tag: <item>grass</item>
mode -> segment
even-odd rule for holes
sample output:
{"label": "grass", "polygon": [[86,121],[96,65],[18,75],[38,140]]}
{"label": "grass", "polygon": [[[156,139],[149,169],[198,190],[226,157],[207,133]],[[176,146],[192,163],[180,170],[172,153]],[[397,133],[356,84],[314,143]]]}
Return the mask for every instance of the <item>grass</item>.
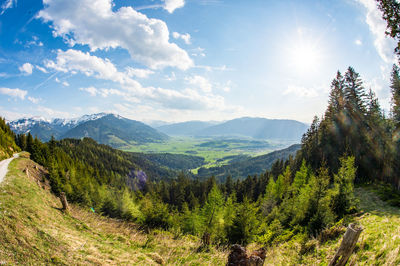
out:
{"label": "grass", "polygon": [[[11,162],[9,171],[4,182],[0,184],[0,264],[20,264],[27,265],[46,264],[69,265],[155,265],[162,263],[169,265],[225,265],[229,251],[212,248],[207,252],[199,252],[200,240],[192,236],[184,236],[177,239],[169,232],[155,230],[146,235],[133,224],[103,217],[79,206],[71,205],[70,215],[60,211],[61,203],[49,190],[48,185],[39,182],[40,187],[36,180],[42,180],[43,171],[27,158],[19,158]],[[337,225],[357,222],[364,228],[354,253],[350,258],[350,265],[400,265],[400,209],[381,200],[373,187],[359,187],[354,191],[359,203],[360,215],[348,218]],[[327,265],[340,245],[342,233],[340,233],[323,243],[314,238],[305,243],[295,238],[290,241],[269,248],[265,265]],[[247,249],[252,250],[259,247],[252,243]],[[22,171],[29,168],[30,178]]]}
{"label": "grass", "polygon": [[[350,258],[349,265],[400,265],[400,209],[389,205],[389,203],[382,201],[372,187],[355,188],[355,193],[356,197],[359,201],[359,209],[363,214],[358,217],[353,217],[344,223],[353,222],[358,222],[364,229],[362,232],[354,253]],[[280,245],[269,249],[267,255],[266,265],[327,265],[335,253],[341,243],[342,235],[341,235],[322,244],[315,240],[310,240],[307,244],[314,242],[315,246],[309,250],[306,254],[300,256],[301,243],[295,240]]]}
{"label": "grass", "polygon": [[[174,137],[169,140],[164,142],[156,143],[139,144],[120,148],[126,151],[134,152],[155,153],[169,153],[193,155],[203,157],[205,160],[205,164],[201,167],[213,167],[228,164],[230,159],[226,159],[224,157],[242,155],[255,156],[269,153],[269,152],[289,146],[289,143],[284,143],[258,140],[246,139],[218,138],[203,138],[181,137]],[[197,168],[192,170],[196,172]]]}
{"label": "grass", "polygon": [[[201,240],[194,237],[183,237],[175,240],[170,233],[161,231],[154,231],[148,234],[142,232],[133,224],[113,219],[106,218],[78,206],[72,204],[70,214],[66,214],[60,210],[61,204],[59,200],[49,192],[49,188],[43,183],[36,184],[42,178],[35,169],[35,163],[25,158],[21,158],[13,161],[10,165],[10,170],[0,188],[0,264],[12,265],[17,264],[29,265],[46,264],[69,265],[127,265],[156,265],[162,263],[173,265],[222,265],[226,262],[227,252],[222,250],[213,249],[209,252],[197,252]],[[29,179],[23,170],[28,167],[30,175]]]}

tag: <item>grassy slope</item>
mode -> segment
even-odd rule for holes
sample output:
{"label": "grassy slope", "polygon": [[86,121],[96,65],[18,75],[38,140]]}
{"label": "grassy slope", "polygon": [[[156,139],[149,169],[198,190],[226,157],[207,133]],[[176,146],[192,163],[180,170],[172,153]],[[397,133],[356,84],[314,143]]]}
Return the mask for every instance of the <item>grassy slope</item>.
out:
{"label": "grassy slope", "polygon": [[[388,205],[387,203],[380,200],[377,195],[368,188],[357,188],[355,193],[359,201],[359,209],[365,211],[363,215],[354,218],[354,222],[360,223],[364,229],[356,247],[356,253],[350,257],[350,265],[400,265],[400,209]],[[308,265],[327,265],[339,247],[342,236],[322,244],[317,244],[314,250],[302,256],[299,255],[300,248],[300,244],[293,241],[270,249],[267,254],[267,265],[286,265],[290,264],[295,265],[301,264]]]}
{"label": "grassy slope", "polygon": [[[169,233],[157,231],[147,235],[137,230],[133,224],[124,223],[118,220],[105,218],[74,205],[71,205],[71,214],[67,215],[60,211],[61,205],[58,199],[48,192],[48,188],[39,187],[35,178],[41,179],[41,167],[36,171],[33,162],[24,158],[13,160],[10,166],[10,170],[0,188],[0,264],[59,264],[63,265],[90,264],[119,264],[155,265],[160,255],[167,264],[204,264],[221,265],[225,263],[227,252],[212,250],[208,253],[196,251],[200,243],[196,238],[185,237],[175,240]],[[29,179],[23,171],[28,165],[30,177]]]}
{"label": "grassy slope", "polygon": [[[33,161],[22,158],[13,161],[10,165],[11,169],[0,188],[0,263],[21,264],[130,264],[148,265],[155,264],[160,255],[167,264],[204,265],[225,265],[227,256],[227,251],[212,250],[208,253],[196,251],[199,246],[199,240],[192,237],[186,237],[175,239],[169,233],[157,231],[148,236],[136,229],[135,225],[99,216],[77,206],[72,205],[71,215],[66,215],[60,211],[61,203],[46,189],[40,188],[32,176],[40,177],[40,171],[35,170]],[[366,213],[353,219],[364,227],[355,253],[350,258],[352,265],[400,265],[400,209],[392,207],[382,201],[368,188],[358,188],[355,193],[360,201],[360,209]],[[327,265],[340,244],[341,236],[322,244],[316,242],[316,248],[302,256],[299,255],[300,247],[299,242],[293,241],[269,248],[265,265]],[[22,171],[29,164],[30,179]],[[250,245],[249,250],[257,247]]]}

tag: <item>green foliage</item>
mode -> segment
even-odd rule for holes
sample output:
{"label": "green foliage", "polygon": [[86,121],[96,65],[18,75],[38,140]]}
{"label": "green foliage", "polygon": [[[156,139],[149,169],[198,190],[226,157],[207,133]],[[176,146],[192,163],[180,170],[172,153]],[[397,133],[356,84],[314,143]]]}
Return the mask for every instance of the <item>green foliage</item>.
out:
{"label": "green foliage", "polygon": [[0,160],[5,159],[10,157],[16,152],[20,151],[20,149],[15,142],[16,137],[4,119],[0,117]]}
{"label": "green foliage", "polygon": [[259,225],[259,221],[257,215],[258,209],[255,203],[251,203],[246,197],[242,203],[237,206],[235,215],[232,220],[231,224],[227,228],[227,237],[230,243],[238,243],[246,245],[253,241],[258,232]]}
{"label": "green foliage", "polygon": [[354,187],[353,183],[355,178],[356,169],[354,165],[355,158],[351,156],[352,157],[342,158],[340,159],[341,163],[341,167],[336,175],[334,175],[334,179],[335,189],[332,201],[332,209],[340,218],[348,212],[350,208],[354,206],[354,197],[353,193]]}
{"label": "green foliage", "polygon": [[377,0],[379,9],[383,12],[383,19],[386,20],[387,24],[387,29],[386,34],[393,38],[397,40],[397,47],[395,48],[395,52],[396,52],[400,60],[400,4],[398,1],[394,0]]}

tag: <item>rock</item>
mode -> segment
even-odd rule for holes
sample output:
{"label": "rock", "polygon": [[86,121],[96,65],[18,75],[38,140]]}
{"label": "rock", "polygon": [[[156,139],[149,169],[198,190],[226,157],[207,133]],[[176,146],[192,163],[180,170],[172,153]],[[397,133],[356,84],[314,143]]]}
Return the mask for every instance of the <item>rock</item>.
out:
{"label": "rock", "polygon": [[231,247],[231,251],[228,257],[228,261],[226,265],[229,266],[259,266],[263,265],[266,257],[266,252],[265,248],[262,248],[258,250],[253,252],[250,256],[248,256],[245,248],[237,244],[236,244]]}
{"label": "rock", "polygon": [[161,256],[159,254],[155,253],[151,253],[147,255],[149,256],[157,263],[161,265],[164,265],[165,263],[165,262]]}

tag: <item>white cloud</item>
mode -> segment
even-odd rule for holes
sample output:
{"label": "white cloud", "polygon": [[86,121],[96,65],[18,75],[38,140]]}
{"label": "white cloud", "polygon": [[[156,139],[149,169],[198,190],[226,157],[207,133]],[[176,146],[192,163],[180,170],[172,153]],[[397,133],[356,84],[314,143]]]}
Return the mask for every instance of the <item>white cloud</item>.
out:
{"label": "white cloud", "polygon": [[24,73],[26,75],[31,75],[33,70],[33,65],[29,63],[26,63],[24,64],[20,67],[19,68],[20,72]]}
{"label": "white cloud", "polygon": [[162,105],[162,106],[174,109],[213,109],[217,108],[222,110],[226,107],[222,96],[211,94],[211,84],[204,78],[200,76],[188,77],[187,82],[197,86],[205,95],[191,89],[187,89],[183,91],[178,91],[170,89],[148,87],[144,87],[138,82],[132,79],[128,72],[119,72],[113,63],[107,59],[103,59],[80,51],[70,49],[66,51],[59,50],[55,61],[48,60],[45,64],[47,68],[63,72],[68,72],[72,73],[77,72],[83,73],[87,76],[119,83],[124,91],[123,92],[115,90],[97,89],[93,87],[83,88],[80,90],[89,92],[93,96],[99,95],[105,97],[109,95],[119,95],[125,100],[131,102],[139,102],[138,98],[143,101],[151,101]]}
{"label": "white cloud", "polygon": [[212,86],[210,82],[205,78],[201,76],[197,75],[196,75],[194,76],[193,76],[185,78],[185,79],[188,83],[189,84],[194,86],[197,88],[199,88],[205,92],[211,92],[212,90]]}
{"label": "white cloud", "polygon": [[182,39],[185,43],[186,44],[191,44],[191,35],[189,33],[183,34],[181,34],[177,32],[173,32],[172,36],[174,37],[172,38],[178,39]]}
{"label": "white cloud", "polygon": [[222,90],[222,91],[226,92],[230,92],[231,91],[231,87],[235,84],[230,80],[229,80],[224,84],[219,86]]}
{"label": "white cloud", "polygon": [[[128,50],[133,59],[153,69],[162,68],[168,66],[177,67],[184,70],[194,65],[193,62],[185,51],[173,43],[169,43],[169,31],[165,22],[161,20],[150,18],[130,7],[122,7],[114,12],[112,9],[112,1],[108,0],[72,0],[68,1],[58,0],[44,0],[45,8],[39,12],[38,17],[43,19],[46,22],[51,22],[54,30],[53,35],[63,37],[66,41],[72,45],[76,43],[89,46],[93,52],[98,49],[107,49],[120,47]],[[165,3],[169,10],[173,10],[173,1],[169,1]]]}
{"label": "white cloud", "polygon": [[233,68],[229,68],[225,65],[219,66],[213,66],[201,65],[197,65],[194,67],[201,69],[203,69],[209,72],[214,71],[231,71],[235,70]]}
{"label": "white cloud", "polygon": [[35,104],[39,103],[40,99],[41,98],[37,98],[29,96],[28,95],[28,100]]}
{"label": "white cloud", "polygon": [[63,86],[68,87],[69,85],[70,84],[66,81],[63,81],[63,82],[58,79],[58,77],[56,77],[55,80],[57,83],[61,83]]}
{"label": "white cloud", "polygon": [[171,72],[171,75],[166,75],[165,78],[167,81],[175,81],[176,80],[176,76],[175,72]]}
{"label": "white cloud", "polygon": [[56,61],[48,60],[45,63],[46,67],[57,71],[74,73],[79,72],[89,77],[94,77],[99,79],[108,80],[119,83],[129,90],[136,93],[144,94],[149,93],[147,89],[142,87],[140,83],[132,79],[127,73],[119,72],[115,66],[110,60],[97,57],[77,50],[70,49],[65,51],[58,50]]}
{"label": "white cloud", "polygon": [[22,90],[18,88],[14,89],[8,88],[0,87],[0,94],[2,94],[7,95],[14,98],[21,98],[19,99],[23,100],[27,94],[27,92],[26,90]]}
{"label": "white cloud", "polygon": [[95,96],[99,93],[97,88],[90,86],[92,87],[83,88],[79,88],[79,90],[88,92],[91,96]]}
{"label": "white cloud", "polygon": [[150,76],[148,75],[154,74],[154,71],[147,69],[139,69],[130,67],[126,67],[126,74],[130,77],[147,78]]}
{"label": "white cloud", "polygon": [[1,5],[0,9],[1,7],[0,15],[4,14],[4,13],[7,9],[15,7],[17,4],[17,0],[7,0]]}
{"label": "white cloud", "polygon": [[41,47],[43,46],[43,44],[40,40],[39,42],[39,38],[36,36],[31,37],[33,38],[31,42],[30,40],[26,45],[28,46],[35,45]]}
{"label": "white cloud", "polygon": [[48,73],[48,71],[44,68],[40,66],[36,65],[36,68],[40,71],[44,73]]}
{"label": "white cloud", "polygon": [[181,8],[185,5],[185,1],[183,0],[164,0],[165,2],[164,7],[162,7],[170,13],[173,13],[176,9]]}
{"label": "white cloud", "polygon": [[80,88],[79,90],[88,92],[91,96],[95,96],[99,95],[103,97],[104,98],[108,97],[110,95],[115,95],[129,97],[129,95],[116,89],[107,89],[101,88],[103,89],[98,89],[92,86],[90,87],[84,88]]}
{"label": "white cloud", "polygon": [[363,44],[361,40],[360,39],[356,39],[354,43],[359,46],[361,46]]}
{"label": "white cloud", "polygon": [[307,88],[302,86],[290,85],[289,85],[287,89],[283,92],[283,95],[293,95],[298,97],[307,98],[313,98],[318,96],[318,93],[316,89],[314,88]]}
{"label": "white cloud", "polygon": [[387,63],[392,63],[396,62],[395,57],[393,52],[395,45],[395,41],[386,36],[385,32],[386,30],[386,22],[383,20],[381,11],[378,9],[377,4],[375,0],[355,0],[364,6],[367,10],[366,17],[366,22],[375,39],[374,41],[374,45],[380,57]]}

